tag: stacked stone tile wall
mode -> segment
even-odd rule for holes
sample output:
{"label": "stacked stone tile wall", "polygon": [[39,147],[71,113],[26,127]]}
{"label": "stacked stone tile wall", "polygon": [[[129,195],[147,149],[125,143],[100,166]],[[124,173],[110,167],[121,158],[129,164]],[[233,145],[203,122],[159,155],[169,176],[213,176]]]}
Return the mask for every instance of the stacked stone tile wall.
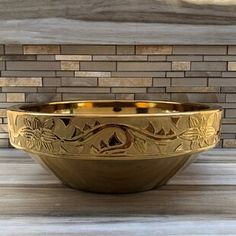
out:
{"label": "stacked stone tile wall", "polygon": [[7,129],[6,108],[15,104],[24,103],[82,99],[140,99],[185,101],[220,104],[224,109],[224,115],[220,147],[236,147],[236,46],[165,46],[155,45],[151,46],[93,45],[0,45],[0,144],[1,148],[9,146]]}

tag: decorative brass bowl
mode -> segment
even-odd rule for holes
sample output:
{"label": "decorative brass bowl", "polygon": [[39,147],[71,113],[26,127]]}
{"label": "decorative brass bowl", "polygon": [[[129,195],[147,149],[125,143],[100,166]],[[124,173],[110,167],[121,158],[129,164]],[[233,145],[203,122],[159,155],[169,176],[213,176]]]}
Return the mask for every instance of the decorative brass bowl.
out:
{"label": "decorative brass bowl", "polygon": [[33,157],[50,170],[64,183],[73,188],[94,192],[113,193],[123,193],[143,191],[151,189],[164,184],[181,169],[191,162],[198,153],[215,146],[219,139],[221,115],[221,109],[217,106],[210,106],[199,104],[153,101],[73,101],[69,102],[59,102],[44,104],[14,106],[7,111],[8,116],[9,130],[11,144],[15,147],[29,152]]}

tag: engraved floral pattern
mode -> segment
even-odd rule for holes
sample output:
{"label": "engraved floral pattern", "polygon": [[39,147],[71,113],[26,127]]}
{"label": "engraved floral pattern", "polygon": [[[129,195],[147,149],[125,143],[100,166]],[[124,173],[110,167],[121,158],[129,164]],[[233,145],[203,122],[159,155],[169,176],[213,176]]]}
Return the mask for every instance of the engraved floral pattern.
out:
{"label": "engraved floral pattern", "polygon": [[38,151],[39,150],[44,147],[48,151],[52,150],[53,146],[53,142],[58,141],[58,137],[52,132],[52,128],[54,125],[54,121],[53,119],[49,119],[43,122],[41,122],[37,117],[32,120],[25,118],[24,121],[25,126],[21,127],[18,132],[21,137],[25,137],[22,140],[24,144],[27,148],[31,148],[35,147]]}
{"label": "engraved floral pattern", "polygon": [[214,124],[216,123],[218,118],[216,114],[212,114],[207,118],[204,116],[202,116],[190,117],[190,128],[180,136],[181,138],[192,141],[191,142],[191,149],[202,148],[209,145],[210,145],[216,141],[217,134],[217,130],[214,128]]}
{"label": "engraved floral pattern", "polygon": [[53,155],[58,155],[66,153],[76,156],[80,155],[105,156],[109,157],[116,156],[127,156],[160,155],[168,153],[173,153],[191,150],[195,150],[215,144],[218,140],[219,128],[219,117],[220,113],[213,113],[206,116],[200,114],[192,116],[184,116],[164,117],[156,119],[146,119],[142,121],[142,124],[129,122],[118,122],[110,123],[101,119],[95,120],[76,120],[74,121],[67,117],[56,117],[50,118],[46,117],[20,116],[15,117],[14,124],[9,118],[10,136],[12,143],[23,148],[30,149],[37,152],[46,152]]}

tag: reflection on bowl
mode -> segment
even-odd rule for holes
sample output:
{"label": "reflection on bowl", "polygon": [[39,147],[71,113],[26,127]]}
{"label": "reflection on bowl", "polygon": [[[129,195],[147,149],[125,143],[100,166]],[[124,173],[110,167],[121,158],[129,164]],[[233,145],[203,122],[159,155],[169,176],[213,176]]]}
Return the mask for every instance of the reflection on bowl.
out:
{"label": "reflection on bowl", "polygon": [[198,153],[213,147],[217,144],[219,138],[221,115],[221,109],[216,106],[210,106],[199,104],[153,101],[73,101],[69,102],[56,102],[52,103],[14,106],[7,111],[8,118],[10,141],[13,146],[28,152],[37,160],[56,175],[62,182],[73,188],[94,192],[113,193],[124,193],[148,190],[164,184],[181,169],[193,161]]}

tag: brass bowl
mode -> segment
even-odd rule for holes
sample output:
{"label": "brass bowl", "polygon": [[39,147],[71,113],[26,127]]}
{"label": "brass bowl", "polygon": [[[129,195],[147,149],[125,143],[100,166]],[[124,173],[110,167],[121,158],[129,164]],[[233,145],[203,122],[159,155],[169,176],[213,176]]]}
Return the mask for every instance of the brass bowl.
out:
{"label": "brass bowl", "polygon": [[7,112],[8,118],[10,141],[13,146],[30,153],[33,157],[50,170],[64,183],[73,188],[92,192],[115,193],[123,193],[143,191],[151,189],[164,184],[183,167],[192,162],[198,153],[215,146],[219,139],[221,115],[221,109],[217,106],[209,106],[201,104],[183,103],[156,101],[72,101],[68,102],[57,102],[45,104],[23,105],[11,107]]}

